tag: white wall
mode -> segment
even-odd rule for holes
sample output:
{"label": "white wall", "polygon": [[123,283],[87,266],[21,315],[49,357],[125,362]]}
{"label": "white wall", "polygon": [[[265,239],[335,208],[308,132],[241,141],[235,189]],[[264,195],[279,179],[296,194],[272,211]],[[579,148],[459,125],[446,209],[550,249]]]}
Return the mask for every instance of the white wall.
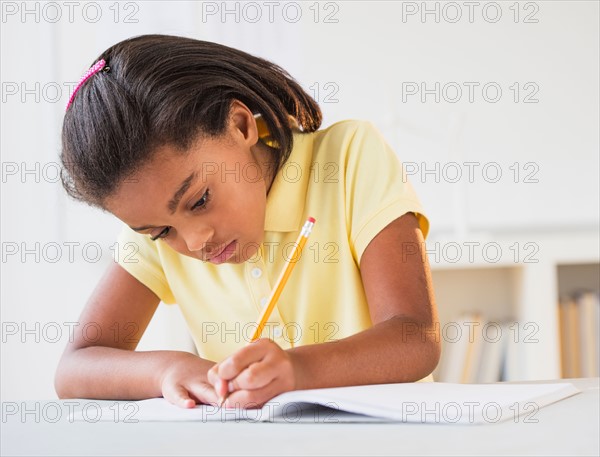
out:
{"label": "white wall", "polygon": [[[75,322],[84,302],[109,261],[119,223],[112,217],[68,200],[55,178],[62,115],[69,93],[63,82],[76,82],[100,51],[124,38],[145,33],[169,33],[217,41],[275,61],[289,71],[309,91],[318,86],[326,125],[345,118],[371,119],[381,130],[403,160],[417,173],[411,178],[431,219],[431,237],[458,237],[464,239],[479,233],[515,230],[535,234],[545,231],[599,227],[598,156],[598,2],[522,1],[516,24],[511,2],[479,2],[470,21],[467,4],[428,2],[425,7],[441,11],[438,23],[434,15],[409,14],[423,2],[280,2],[270,22],[268,2],[228,3],[227,7],[241,13],[204,15],[223,2],[149,2],[114,2],[74,2],[71,19],[68,5],[60,2],[2,2],[1,42],[2,115],[1,132],[2,188],[1,206],[2,252],[1,318],[2,322],[2,399],[53,398],[52,380],[55,366],[68,337],[67,322]],[[431,90],[437,81],[445,89],[438,103],[432,93],[422,102],[419,95],[408,95],[406,89],[424,84]],[[156,347],[171,341],[157,323],[143,347]],[[487,97],[495,97],[494,87],[500,87],[503,93],[495,103],[485,100],[481,88],[488,83]],[[424,166],[434,170],[437,162],[441,175],[419,175]],[[474,162],[474,182],[469,182],[465,162]],[[464,88],[461,100],[451,103],[456,86]],[[452,184],[457,168],[449,162],[459,163],[463,178]],[[465,83],[478,86],[470,103]],[[521,172],[515,184],[512,166],[517,161]],[[532,171],[537,182],[525,183],[524,176]],[[522,102],[535,89],[535,103]],[[497,169],[503,173],[499,182],[491,183]],[[72,262],[67,243],[75,243]],[[459,6],[463,17],[452,24]],[[252,23],[259,6],[263,17]],[[516,82],[520,90],[518,102],[514,101]],[[497,22],[492,22],[499,7],[502,15]],[[298,10],[303,14],[297,22],[291,22]],[[99,245],[101,258],[95,263],[96,249]],[[334,103],[324,98],[333,92]],[[34,251],[22,257],[24,248]],[[57,248],[62,256],[56,263]]]}

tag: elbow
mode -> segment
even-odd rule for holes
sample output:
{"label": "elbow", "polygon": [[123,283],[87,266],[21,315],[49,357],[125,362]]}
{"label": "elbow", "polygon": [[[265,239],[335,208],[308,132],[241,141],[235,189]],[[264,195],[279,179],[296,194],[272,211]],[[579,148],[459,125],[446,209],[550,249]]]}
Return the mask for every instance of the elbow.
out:
{"label": "elbow", "polygon": [[419,358],[421,361],[420,368],[419,379],[423,379],[432,373],[436,368],[440,362],[442,347],[441,342],[441,338],[439,330],[439,324],[435,322],[422,332],[419,347]]}
{"label": "elbow", "polygon": [[400,349],[404,362],[405,376],[408,382],[413,382],[421,380],[432,374],[440,362],[442,346],[438,322],[418,323],[411,321],[401,323],[402,333],[402,349]]}
{"label": "elbow", "polygon": [[59,399],[64,399],[73,398],[69,394],[68,388],[67,387],[66,376],[62,368],[60,363],[56,370],[54,378],[54,388],[57,395]]}
{"label": "elbow", "polygon": [[423,359],[423,376],[418,379],[422,379],[427,376],[431,374],[435,370],[439,363],[441,356],[441,342],[438,338],[429,340],[424,343],[422,361]]}
{"label": "elbow", "polygon": [[418,350],[413,352],[414,358],[408,365],[404,365],[405,369],[402,382],[415,382],[423,380],[433,373],[439,362],[441,354],[440,346],[439,342],[427,342],[421,344]]}
{"label": "elbow", "polygon": [[54,380],[54,389],[59,399],[65,399],[76,398],[72,389],[72,381],[73,375],[69,367],[69,353],[64,353],[55,371]]}

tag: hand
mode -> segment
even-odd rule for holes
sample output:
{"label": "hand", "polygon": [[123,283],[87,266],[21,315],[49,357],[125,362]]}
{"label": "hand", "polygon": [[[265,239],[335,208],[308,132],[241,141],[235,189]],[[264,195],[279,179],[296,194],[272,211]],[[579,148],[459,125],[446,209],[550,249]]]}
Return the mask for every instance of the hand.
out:
{"label": "hand", "polygon": [[220,398],[229,394],[225,403],[224,407],[259,408],[272,398],[281,393],[295,389],[295,369],[292,356],[268,338],[262,338],[242,348],[226,359],[210,368],[208,372],[208,380]]}
{"label": "hand", "polygon": [[192,408],[198,403],[217,405],[218,401],[217,395],[212,385],[207,382],[207,370],[215,364],[211,361],[205,360],[192,354],[182,353],[164,372],[161,379],[161,390],[164,398],[173,404],[185,408]]}

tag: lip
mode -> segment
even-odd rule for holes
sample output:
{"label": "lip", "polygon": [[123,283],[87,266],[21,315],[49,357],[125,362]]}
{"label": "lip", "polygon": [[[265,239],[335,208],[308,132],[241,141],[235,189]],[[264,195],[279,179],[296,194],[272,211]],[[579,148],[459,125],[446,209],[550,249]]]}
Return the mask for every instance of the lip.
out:
{"label": "lip", "polygon": [[226,245],[215,255],[207,259],[207,261],[217,265],[226,262],[235,252],[237,245],[237,241],[233,240],[232,242]]}

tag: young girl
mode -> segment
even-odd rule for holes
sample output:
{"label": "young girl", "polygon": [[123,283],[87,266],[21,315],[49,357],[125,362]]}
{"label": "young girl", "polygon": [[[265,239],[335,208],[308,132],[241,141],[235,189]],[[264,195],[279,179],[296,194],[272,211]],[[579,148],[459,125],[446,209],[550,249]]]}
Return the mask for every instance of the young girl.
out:
{"label": "young girl", "polygon": [[[79,329],[90,323],[101,330],[93,342],[80,333],[66,349],[57,370],[55,385],[60,398],[139,399],[162,396],[183,408],[199,403],[218,404],[218,399],[227,396],[226,407],[260,407],[271,398],[288,390],[427,380],[440,356],[439,324],[423,242],[429,224],[395,154],[370,122],[344,121],[319,131],[322,115],[317,103],[283,70],[272,63],[222,45],[173,36],[149,35],[123,41],[104,51],[69,100],[63,126],[63,183],[69,195],[112,213],[126,224],[119,238],[119,261],[108,268],[81,315]],[[134,351],[160,301],[179,304],[200,356],[178,351]],[[248,345],[258,317],[307,216],[316,218],[316,225],[260,340]]]}

